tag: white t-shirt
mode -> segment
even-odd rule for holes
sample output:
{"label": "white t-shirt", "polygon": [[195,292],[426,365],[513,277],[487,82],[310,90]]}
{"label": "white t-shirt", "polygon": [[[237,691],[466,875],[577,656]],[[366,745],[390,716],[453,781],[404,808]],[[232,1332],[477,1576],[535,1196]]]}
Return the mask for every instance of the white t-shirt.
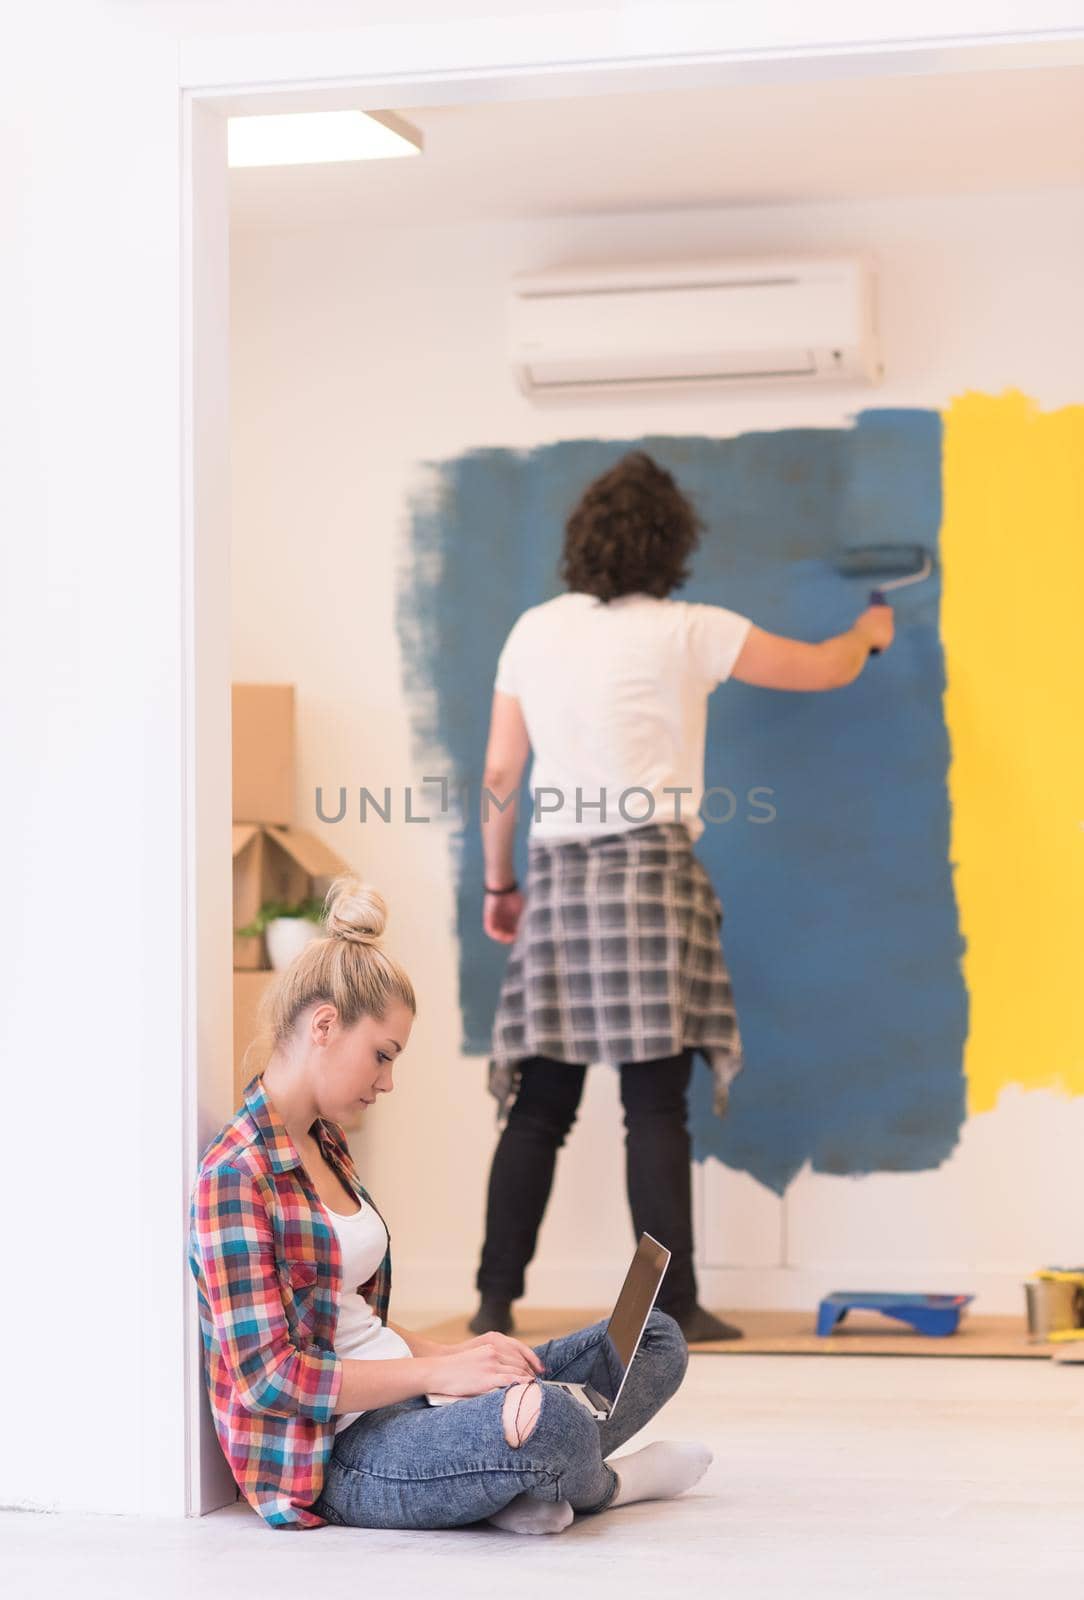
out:
{"label": "white t-shirt", "polygon": [[[384,1258],[388,1245],[387,1229],[374,1209],[363,1202],[360,1212],[347,1216],[324,1209],[338,1237],[342,1256],[343,1287],[334,1343],[335,1353],[343,1359],[392,1359],[410,1357],[411,1351],[402,1337],[380,1320],[356,1289],[371,1278]],[[340,1431],[365,1413],[358,1411],[336,1416],[335,1431]]]}
{"label": "white t-shirt", "polygon": [[730,674],[752,626],[750,619],[722,607],[635,594],[605,603],[583,593],[567,593],[524,612],[511,629],[498,661],[495,689],[519,699],[534,754],[531,776],[531,838],[552,839],[613,833],[653,822],[682,821],[696,839],[704,829],[698,811],[703,796],[707,698]]}

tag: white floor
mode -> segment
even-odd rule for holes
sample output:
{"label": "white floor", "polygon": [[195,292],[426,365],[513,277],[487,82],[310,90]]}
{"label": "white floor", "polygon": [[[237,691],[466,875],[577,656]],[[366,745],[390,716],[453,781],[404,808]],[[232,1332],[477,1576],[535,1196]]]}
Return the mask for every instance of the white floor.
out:
{"label": "white floor", "polygon": [[700,1356],[693,1359],[685,1386],[657,1424],[640,1437],[704,1438],[715,1449],[715,1463],[702,1485],[678,1502],[635,1506],[577,1521],[564,1535],[536,1540],[477,1529],[408,1534],[328,1529],[303,1534],[272,1533],[243,1507],[188,1522],[0,1513],[0,1592],[9,1600],[67,1595],[79,1600],[216,1600],[251,1594],[262,1600],[331,1600],[337,1596],[542,1597],[692,1597],[899,1600],[979,1600],[1033,1593],[1084,1594],[1084,1368],[1025,1361]]}

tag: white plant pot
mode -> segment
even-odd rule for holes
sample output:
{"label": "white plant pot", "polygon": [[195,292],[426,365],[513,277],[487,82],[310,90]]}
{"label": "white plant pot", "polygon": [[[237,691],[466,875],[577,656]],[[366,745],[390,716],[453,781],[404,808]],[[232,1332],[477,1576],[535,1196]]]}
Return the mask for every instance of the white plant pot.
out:
{"label": "white plant pot", "polygon": [[322,936],[322,927],[305,917],[279,917],[270,922],[266,930],[266,939],[268,954],[272,968],[277,971],[287,968],[299,952],[312,940]]}

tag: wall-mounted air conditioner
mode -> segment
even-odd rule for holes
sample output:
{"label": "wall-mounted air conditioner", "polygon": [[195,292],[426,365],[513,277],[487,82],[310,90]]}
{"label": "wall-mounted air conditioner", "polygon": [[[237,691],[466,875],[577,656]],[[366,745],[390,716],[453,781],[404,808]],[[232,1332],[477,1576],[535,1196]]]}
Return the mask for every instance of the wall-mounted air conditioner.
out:
{"label": "wall-mounted air conditioner", "polygon": [[553,269],[512,281],[509,328],[511,359],[522,388],[529,396],[649,388],[679,388],[773,382],[877,382],[882,374],[875,329],[873,265],[866,256]]}

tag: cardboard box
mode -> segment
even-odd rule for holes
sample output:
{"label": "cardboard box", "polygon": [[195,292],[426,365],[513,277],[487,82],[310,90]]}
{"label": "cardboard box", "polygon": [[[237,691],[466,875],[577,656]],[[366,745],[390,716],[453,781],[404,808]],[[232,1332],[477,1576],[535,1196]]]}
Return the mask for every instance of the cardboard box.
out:
{"label": "cardboard box", "polygon": [[[256,1043],[256,1013],[261,998],[276,975],[273,971],[243,971],[234,973],[234,1007],[233,1028],[234,1050],[234,1105],[239,1108],[247,1083],[263,1069],[269,1054],[269,1049],[266,1041],[251,1049]],[[249,1051],[248,1061],[244,1061],[246,1051]]]}
{"label": "cardboard box", "polygon": [[240,822],[256,822],[288,826],[295,822],[295,693],[293,685],[233,683],[232,688],[232,748],[233,820]]}
{"label": "cardboard box", "polygon": [[[319,838],[302,830],[255,823],[234,823],[233,831],[234,930],[252,921],[264,903],[273,900],[296,902],[315,896],[323,896],[336,876],[355,870]],[[265,938],[240,938],[234,933],[234,970],[253,971],[268,968]]]}
{"label": "cardboard box", "polygon": [[[233,867],[233,929],[243,927],[254,919],[267,896],[263,895],[265,847],[263,829],[257,824],[235,824],[232,831]],[[264,938],[242,938],[234,930],[233,945],[233,966],[235,970],[265,969],[269,965]]]}

